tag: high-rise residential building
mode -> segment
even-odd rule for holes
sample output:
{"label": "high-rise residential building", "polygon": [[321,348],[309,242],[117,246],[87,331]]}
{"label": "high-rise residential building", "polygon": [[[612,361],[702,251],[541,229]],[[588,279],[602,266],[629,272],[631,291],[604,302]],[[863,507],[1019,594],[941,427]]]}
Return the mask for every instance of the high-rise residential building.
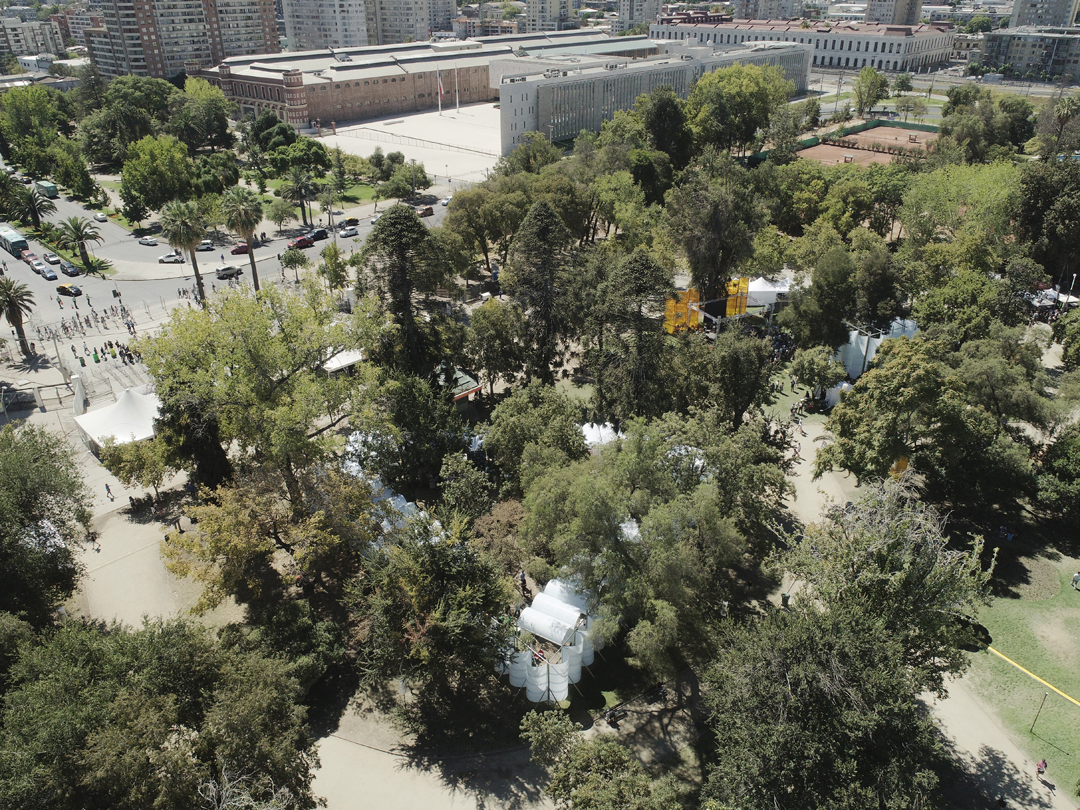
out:
{"label": "high-rise residential building", "polygon": [[0,42],[0,48],[17,56],[36,55],[40,53],[66,54],[56,28],[51,22],[42,22],[34,20],[25,22],[16,18],[7,18],[2,20],[3,38]]}
{"label": "high-rise residential building", "polygon": [[803,14],[803,0],[734,0],[735,17],[739,19],[755,20],[792,19],[801,18]]}
{"label": "high-rise residential building", "polygon": [[612,33],[617,34],[643,24],[647,27],[655,22],[660,12],[660,0],[619,0],[618,7],[618,18],[612,22]]}
{"label": "high-rise residential building", "polygon": [[378,32],[374,17],[369,15],[369,0],[283,0],[282,5],[289,51],[302,51],[326,48],[339,48],[360,47],[377,43]]}
{"label": "high-rise residential building", "polygon": [[69,7],[61,10],[56,14],[50,15],[50,20],[60,35],[62,42],[73,41],[79,45],[84,44],[83,32],[88,28],[98,28],[104,25],[103,18],[97,12],[92,13],[86,9]]}
{"label": "high-rise residential building", "polygon": [[921,17],[922,0],[868,0],[866,13],[864,19],[865,23],[882,23],[888,25],[919,25]]}
{"label": "high-rise residential building", "polygon": [[378,33],[378,44],[384,45],[427,41],[432,33],[438,31],[451,32],[452,28],[451,19],[456,16],[456,3],[452,0],[371,0],[375,16]]}
{"label": "high-rise residential building", "polygon": [[571,22],[570,9],[570,0],[526,0],[525,21],[525,33],[535,33],[549,31],[558,31],[576,27]]}
{"label": "high-rise residential building", "polygon": [[84,34],[91,58],[100,73],[107,78],[125,75],[147,76],[167,79],[184,71],[189,62],[205,65],[217,64],[227,57],[280,51],[272,0],[103,0],[101,7],[104,27],[84,30]]}
{"label": "high-rise residential building", "polygon": [[1015,0],[1009,28],[1017,28],[1023,26],[1039,26],[1068,27],[1074,25],[1080,5],[1080,0]]}

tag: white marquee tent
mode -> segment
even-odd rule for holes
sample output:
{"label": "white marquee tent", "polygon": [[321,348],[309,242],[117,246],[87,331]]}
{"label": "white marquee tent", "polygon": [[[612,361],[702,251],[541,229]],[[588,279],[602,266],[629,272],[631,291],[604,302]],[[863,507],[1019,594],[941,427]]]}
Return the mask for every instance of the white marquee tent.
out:
{"label": "white marquee tent", "polygon": [[788,294],[793,286],[791,279],[781,279],[775,282],[762,278],[753,278],[749,280],[747,305],[752,307],[757,306],[766,306],[775,304],[779,296]]}
{"label": "white marquee tent", "polygon": [[75,417],[76,423],[91,442],[100,448],[111,437],[120,444],[152,438],[155,434],[154,425],[160,406],[160,401],[147,385],[140,388],[125,389],[114,404]]}

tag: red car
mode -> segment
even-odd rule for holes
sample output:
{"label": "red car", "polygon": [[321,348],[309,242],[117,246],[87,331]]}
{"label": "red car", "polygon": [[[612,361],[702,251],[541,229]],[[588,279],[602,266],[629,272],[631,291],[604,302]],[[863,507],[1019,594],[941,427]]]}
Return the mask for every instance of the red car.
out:
{"label": "red car", "polygon": [[23,250],[21,254],[21,259],[28,264],[32,265],[35,260],[38,260],[38,257],[32,251],[28,250]]}
{"label": "red car", "polygon": [[249,253],[249,247],[247,243],[240,243],[232,248],[230,252],[232,255],[245,254]]}
{"label": "red car", "polygon": [[291,241],[288,245],[289,248],[306,248],[314,245],[314,240],[309,236],[305,235]]}

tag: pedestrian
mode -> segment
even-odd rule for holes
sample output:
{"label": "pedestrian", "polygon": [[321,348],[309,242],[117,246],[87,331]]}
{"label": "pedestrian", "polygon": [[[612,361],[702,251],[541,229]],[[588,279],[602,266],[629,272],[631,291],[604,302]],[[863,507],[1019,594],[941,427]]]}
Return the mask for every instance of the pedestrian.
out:
{"label": "pedestrian", "polygon": [[1077,586],[1080,581],[1080,570],[1072,577],[1072,588],[1077,591]]}
{"label": "pedestrian", "polygon": [[225,258],[224,260],[224,255],[222,252],[221,257],[221,261],[224,265]]}
{"label": "pedestrian", "polygon": [[133,511],[137,510],[137,505],[135,500],[134,497],[129,495],[129,503],[132,510]]}
{"label": "pedestrian", "polygon": [[1044,758],[1037,763],[1036,762],[1037,776],[1042,777],[1046,771],[1048,766],[1047,762],[1045,758]]}
{"label": "pedestrian", "polygon": [[521,569],[518,576],[519,582],[519,586],[523,597],[528,595],[527,583],[526,579],[526,575],[523,569]]}
{"label": "pedestrian", "polygon": [[798,429],[803,437],[807,436],[807,435],[803,427],[803,421],[800,416],[797,420]]}
{"label": "pedestrian", "polygon": [[112,501],[114,500],[114,496],[110,485],[106,482],[105,489],[108,498]]}
{"label": "pedestrian", "polygon": [[796,443],[794,446],[794,458],[798,460],[802,460],[801,457],[801,443]]}

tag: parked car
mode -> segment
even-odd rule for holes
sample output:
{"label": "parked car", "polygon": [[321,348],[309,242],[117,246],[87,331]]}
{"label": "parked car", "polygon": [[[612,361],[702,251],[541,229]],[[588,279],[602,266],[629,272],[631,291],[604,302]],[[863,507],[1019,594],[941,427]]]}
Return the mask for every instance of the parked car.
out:
{"label": "parked car", "polygon": [[166,255],[159,257],[159,263],[184,263],[185,260],[182,254],[174,250]]}
{"label": "parked car", "polygon": [[31,264],[39,258],[31,250],[27,249],[22,251],[20,255],[21,259],[28,264]]}
{"label": "parked car", "polygon": [[288,248],[306,248],[314,245],[314,241],[308,234],[297,238],[288,243]]}
{"label": "parked car", "polygon": [[196,247],[196,251],[214,251],[214,246],[212,240],[208,239],[203,239]]}
{"label": "parked car", "polygon": [[61,272],[65,275],[72,277],[78,277],[80,273],[79,269],[73,263],[66,261],[61,261],[60,266]]}
{"label": "parked car", "polygon": [[328,239],[329,234],[326,228],[317,228],[308,234],[312,240],[316,241]]}
{"label": "parked car", "polygon": [[141,245],[150,246],[157,246],[158,242],[156,238],[151,236],[143,236],[138,239],[138,243]]}
{"label": "parked car", "polygon": [[44,262],[39,259],[35,259],[30,262],[31,269],[38,274],[42,274],[43,270],[47,268],[47,266]]}
{"label": "parked car", "polygon": [[453,195],[451,194],[442,199],[441,204],[443,207],[448,206],[453,197]]}
{"label": "parked car", "polygon": [[354,237],[358,237],[358,229],[354,226],[348,226],[340,229],[338,235],[343,238]]}
{"label": "parked car", "polygon": [[217,269],[216,273],[218,280],[224,280],[238,277],[242,272],[242,268],[235,266],[229,265]]}
{"label": "parked car", "polygon": [[247,243],[242,242],[233,247],[229,252],[233,255],[247,254],[250,250]]}
{"label": "parked car", "polygon": [[43,278],[50,281],[55,281],[58,277],[56,273],[52,268],[47,265],[42,264],[42,270],[40,271]]}
{"label": "parked car", "polygon": [[375,214],[371,219],[369,223],[374,224],[381,218],[382,214],[381,213],[377,214]]}
{"label": "parked car", "polygon": [[344,220],[342,224],[345,226],[357,226],[361,223],[357,217],[349,217]]}
{"label": "parked car", "polygon": [[107,222],[109,218],[105,213],[101,212],[97,212],[93,215],[93,219],[98,222]]}
{"label": "parked car", "polygon": [[56,265],[60,263],[60,257],[53,253],[48,252],[43,255],[43,260],[49,264]]}
{"label": "parked car", "polygon": [[83,294],[81,289],[79,287],[69,283],[65,283],[57,286],[56,289],[57,293],[63,296],[77,297]]}
{"label": "parked car", "polygon": [[434,211],[432,206],[421,206],[416,208],[416,212],[419,217],[426,217],[434,215]]}

